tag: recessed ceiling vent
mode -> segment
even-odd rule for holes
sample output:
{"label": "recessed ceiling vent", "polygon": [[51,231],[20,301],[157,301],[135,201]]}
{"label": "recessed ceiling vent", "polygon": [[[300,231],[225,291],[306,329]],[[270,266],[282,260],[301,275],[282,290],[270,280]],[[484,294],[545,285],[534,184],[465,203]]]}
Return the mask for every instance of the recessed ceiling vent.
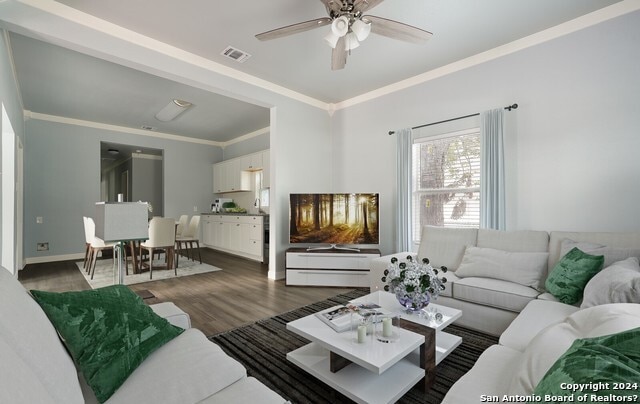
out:
{"label": "recessed ceiling vent", "polygon": [[229,46],[226,48],[220,54],[234,60],[240,63],[242,63],[252,56],[251,55],[243,51],[233,47]]}

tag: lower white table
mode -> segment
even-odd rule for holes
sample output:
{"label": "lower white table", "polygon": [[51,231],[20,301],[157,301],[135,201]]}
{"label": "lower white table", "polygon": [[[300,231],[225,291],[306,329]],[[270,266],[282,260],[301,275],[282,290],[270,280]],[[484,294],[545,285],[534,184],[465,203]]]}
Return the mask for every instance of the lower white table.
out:
{"label": "lower white table", "polygon": [[[401,328],[396,328],[398,339],[390,343],[381,342],[373,336],[367,336],[366,343],[358,344],[355,340],[355,333],[351,331],[337,333],[314,315],[308,316],[288,323],[286,328],[308,339],[312,342],[287,354],[287,359],[351,399],[360,403],[394,403],[415,385],[424,379],[425,389],[429,389],[435,377],[435,366],[460,344],[462,339],[441,330],[463,315],[462,311],[433,304],[430,306],[443,315],[442,321],[436,322],[423,316],[402,314]],[[374,303],[391,312],[401,312],[402,308],[393,295],[387,292],[378,291],[352,301]]]}

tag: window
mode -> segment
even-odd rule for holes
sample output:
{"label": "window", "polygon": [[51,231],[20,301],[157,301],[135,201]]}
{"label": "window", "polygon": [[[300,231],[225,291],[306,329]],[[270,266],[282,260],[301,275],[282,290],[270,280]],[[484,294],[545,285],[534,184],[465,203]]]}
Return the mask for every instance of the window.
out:
{"label": "window", "polygon": [[437,136],[415,138],[412,149],[412,221],[413,241],[420,241],[422,226],[429,225],[451,227],[467,227],[478,228],[480,219],[480,134],[479,127]]}

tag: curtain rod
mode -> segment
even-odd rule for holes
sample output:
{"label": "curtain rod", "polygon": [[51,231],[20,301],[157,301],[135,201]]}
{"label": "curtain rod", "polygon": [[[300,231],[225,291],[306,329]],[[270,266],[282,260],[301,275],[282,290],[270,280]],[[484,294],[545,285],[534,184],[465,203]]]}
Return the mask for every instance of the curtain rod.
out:
{"label": "curtain rod", "polygon": [[[420,128],[453,121],[480,115],[480,113],[475,113],[473,114],[467,115],[449,119],[430,123],[417,126],[410,128],[413,130]],[[513,104],[503,108],[506,110],[510,111],[513,109],[517,109],[519,104],[515,103]],[[395,134],[395,131],[389,131],[388,134],[391,135]]]}

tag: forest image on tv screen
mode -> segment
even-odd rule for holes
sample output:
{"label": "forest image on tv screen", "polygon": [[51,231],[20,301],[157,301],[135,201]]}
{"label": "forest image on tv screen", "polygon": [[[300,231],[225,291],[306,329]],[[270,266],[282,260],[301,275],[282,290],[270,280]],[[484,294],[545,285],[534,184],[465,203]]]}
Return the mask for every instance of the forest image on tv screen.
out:
{"label": "forest image on tv screen", "polygon": [[290,243],[362,244],[379,244],[378,227],[378,194],[373,193],[361,194],[290,194]]}

